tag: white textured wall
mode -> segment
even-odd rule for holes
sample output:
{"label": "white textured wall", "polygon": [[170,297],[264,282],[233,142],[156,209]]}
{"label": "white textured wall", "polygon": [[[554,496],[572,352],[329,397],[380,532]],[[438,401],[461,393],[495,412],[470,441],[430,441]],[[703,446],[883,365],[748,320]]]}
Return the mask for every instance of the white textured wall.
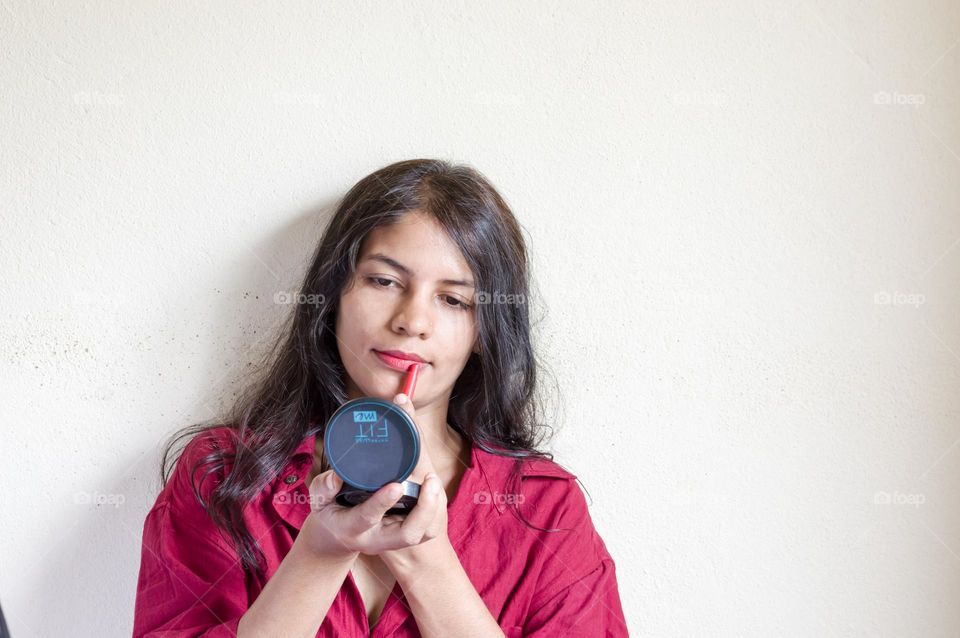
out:
{"label": "white textured wall", "polygon": [[323,213],[361,176],[396,159],[436,156],[472,163],[502,189],[530,234],[540,289],[549,306],[543,345],[567,394],[555,450],[592,492],[594,519],[615,558],[631,633],[638,636],[955,636],[960,629],[960,418],[958,276],[960,269],[960,8],[956,3],[891,1],[528,3],[278,3],[0,2],[0,232],[2,412],[0,598],[15,637],[130,634],[142,520],[157,493],[158,444],[171,430],[208,416],[232,390],[287,307],[272,303],[276,291],[293,289],[311,252]]}

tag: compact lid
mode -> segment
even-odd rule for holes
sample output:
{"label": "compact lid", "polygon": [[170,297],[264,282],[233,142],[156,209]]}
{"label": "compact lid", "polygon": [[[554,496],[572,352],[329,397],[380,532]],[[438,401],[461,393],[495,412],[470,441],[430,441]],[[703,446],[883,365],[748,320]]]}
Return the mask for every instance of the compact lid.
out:
{"label": "compact lid", "polygon": [[359,398],[345,403],[332,416],[328,422],[324,434],[324,453],[332,468],[347,483],[362,490],[375,491],[391,482],[402,482],[411,474],[419,459],[420,442],[416,427],[409,415],[401,408],[389,402],[374,398]]}

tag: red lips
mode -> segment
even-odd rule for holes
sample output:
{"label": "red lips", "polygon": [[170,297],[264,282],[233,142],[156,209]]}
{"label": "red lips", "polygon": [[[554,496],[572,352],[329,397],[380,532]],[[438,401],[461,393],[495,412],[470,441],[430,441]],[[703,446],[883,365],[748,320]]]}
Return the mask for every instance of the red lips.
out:
{"label": "red lips", "polygon": [[410,353],[398,350],[380,351],[374,351],[376,352],[390,356],[394,358],[420,363],[427,363],[424,359],[415,353]]}
{"label": "red lips", "polygon": [[395,370],[402,371],[407,371],[410,366],[415,363],[420,364],[421,367],[428,364],[418,355],[411,353],[407,353],[400,351],[381,351],[373,350],[377,357],[387,366]]}

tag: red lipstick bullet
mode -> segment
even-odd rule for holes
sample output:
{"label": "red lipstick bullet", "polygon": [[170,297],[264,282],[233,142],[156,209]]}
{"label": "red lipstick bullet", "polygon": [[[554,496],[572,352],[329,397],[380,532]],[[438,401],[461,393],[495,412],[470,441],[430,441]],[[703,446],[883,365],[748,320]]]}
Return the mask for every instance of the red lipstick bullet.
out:
{"label": "red lipstick bullet", "polygon": [[413,364],[409,366],[403,390],[403,393],[407,395],[408,400],[412,402],[420,368],[420,364]]}

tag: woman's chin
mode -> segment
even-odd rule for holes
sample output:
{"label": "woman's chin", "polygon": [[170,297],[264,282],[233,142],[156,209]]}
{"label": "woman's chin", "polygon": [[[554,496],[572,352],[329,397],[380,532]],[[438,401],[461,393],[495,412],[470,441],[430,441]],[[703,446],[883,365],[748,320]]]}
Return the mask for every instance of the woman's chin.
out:
{"label": "woman's chin", "polygon": [[387,401],[392,401],[393,397],[401,390],[393,388],[394,383],[389,380],[377,379],[370,383],[365,383],[357,386],[356,392],[360,393],[350,397],[352,399],[364,397],[368,397],[375,398]]}

